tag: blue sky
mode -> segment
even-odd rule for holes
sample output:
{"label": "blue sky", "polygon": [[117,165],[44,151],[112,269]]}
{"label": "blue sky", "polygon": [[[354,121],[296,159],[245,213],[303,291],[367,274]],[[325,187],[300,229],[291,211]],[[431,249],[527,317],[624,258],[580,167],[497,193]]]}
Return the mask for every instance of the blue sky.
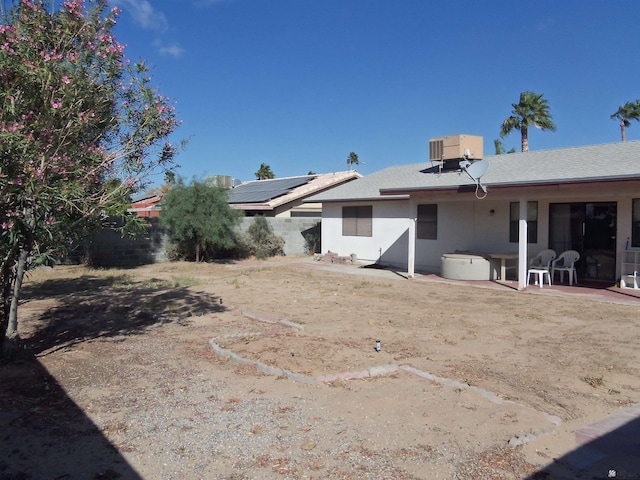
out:
{"label": "blue sky", "polygon": [[[529,131],[531,151],[620,141],[620,125],[609,117],[625,102],[640,99],[640,27],[640,3],[636,0],[605,1],[587,0],[487,1],[361,0],[109,0],[123,10],[115,32],[131,60],[147,60],[159,92],[175,100],[177,112],[183,123],[176,138],[190,138],[186,149],[180,153],[178,174],[186,178],[219,174],[250,181],[263,162],[279,177],[347,170],[346,159],[353,150],[363,163],[357,170],[365,175],[391,165],[428,161],[428,139],[458,133],[484,136],[484,155],[495,154],[493,141],[498,138],[502,121],[509,116],[522,91],[529,90],[545,94],[558,132]],[[516,131],[502,141],[506,148],[520,148],[520,135]],[[640,121],[627,129],[627,140],[640,139]]]}

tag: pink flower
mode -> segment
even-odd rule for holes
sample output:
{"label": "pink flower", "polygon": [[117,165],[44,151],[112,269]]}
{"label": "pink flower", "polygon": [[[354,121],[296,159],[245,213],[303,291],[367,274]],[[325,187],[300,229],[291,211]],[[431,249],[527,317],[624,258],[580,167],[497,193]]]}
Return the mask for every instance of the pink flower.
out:
{"label": "pink flower", "polygon": [[69,80],[68,76],[64,75],[62,78],[62,82],[66,84],[69,84],[70,82],[70,78]]}
{"label": "pink flower", "polygon": [[55,109],[56,109],[60,108],[62,104],[61,103],[60,101],[52,101],[51,103],[51,107]]}

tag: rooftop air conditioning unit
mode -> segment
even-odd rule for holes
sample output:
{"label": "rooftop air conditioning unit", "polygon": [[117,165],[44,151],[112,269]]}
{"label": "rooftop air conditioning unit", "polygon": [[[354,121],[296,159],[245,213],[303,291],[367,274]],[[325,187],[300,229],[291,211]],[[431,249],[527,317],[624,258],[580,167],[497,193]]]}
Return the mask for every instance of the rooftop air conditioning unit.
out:
{"label": "rooftop air conditioning unit", "polygon": [[477,160],[483,158],[483,137],[469,135],[460,134],[434,138],[429,140],[429,155],[430,161],[445,162],[453,162],[457,165],[460,160]]}

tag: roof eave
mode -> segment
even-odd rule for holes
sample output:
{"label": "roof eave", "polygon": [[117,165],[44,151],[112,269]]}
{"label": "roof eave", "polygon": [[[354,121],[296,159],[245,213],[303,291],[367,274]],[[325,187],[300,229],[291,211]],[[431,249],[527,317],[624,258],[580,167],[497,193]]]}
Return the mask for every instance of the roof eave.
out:
{"label": "roof eave", "polygon": [[[619,176],[590,178],[570,179],[559,179],[535,181],[505,182],[488,183],[484,184],[488,189],[501,189],[529,187],[544,187],[548,186],[589,184],[619,182],[640,181],[640,176],[636,175],[629,175],[627,176]],[[390,188],[380,189],[380,195],[384,197],[402,195],[410,195],[411,193],[435,191],[440,192],[453,192],[475,186],[472,184],[462,184],[458,185],[438,186],[426,186],[411,188]]]}
{"label": "roof eave", "polygon": [[250,211],[270,211],[274,210],[274,206],[267,204],[257,204],[253,203],[243,204],[237,203],[239,204],[230,204],[231,209]]}
{"label": "roof eave", "polygon": [[406,200],[410,198],[410,194],[402,194],[400,195],[385,195],[384,198],[380,196],[374,196],[351,198],[347,198],[325,199],[314,200],[313,203],[334,203],[357,202],[367,201],[396,200]]}

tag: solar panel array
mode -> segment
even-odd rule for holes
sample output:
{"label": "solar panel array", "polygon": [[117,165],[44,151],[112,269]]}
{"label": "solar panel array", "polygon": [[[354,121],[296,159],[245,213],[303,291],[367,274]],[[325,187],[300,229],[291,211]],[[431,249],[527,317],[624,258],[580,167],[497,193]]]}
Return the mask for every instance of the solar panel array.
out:
{"label": "solar panel array", "polygon": [[229,199],[229,203],[247,203],[266,202],[273,199],[288,193],[295,188],[305,184],[316,177],[314,176],[305,176],[301,177],[297,177],[266,180],[258,180],[239,185],[230,191]]}

